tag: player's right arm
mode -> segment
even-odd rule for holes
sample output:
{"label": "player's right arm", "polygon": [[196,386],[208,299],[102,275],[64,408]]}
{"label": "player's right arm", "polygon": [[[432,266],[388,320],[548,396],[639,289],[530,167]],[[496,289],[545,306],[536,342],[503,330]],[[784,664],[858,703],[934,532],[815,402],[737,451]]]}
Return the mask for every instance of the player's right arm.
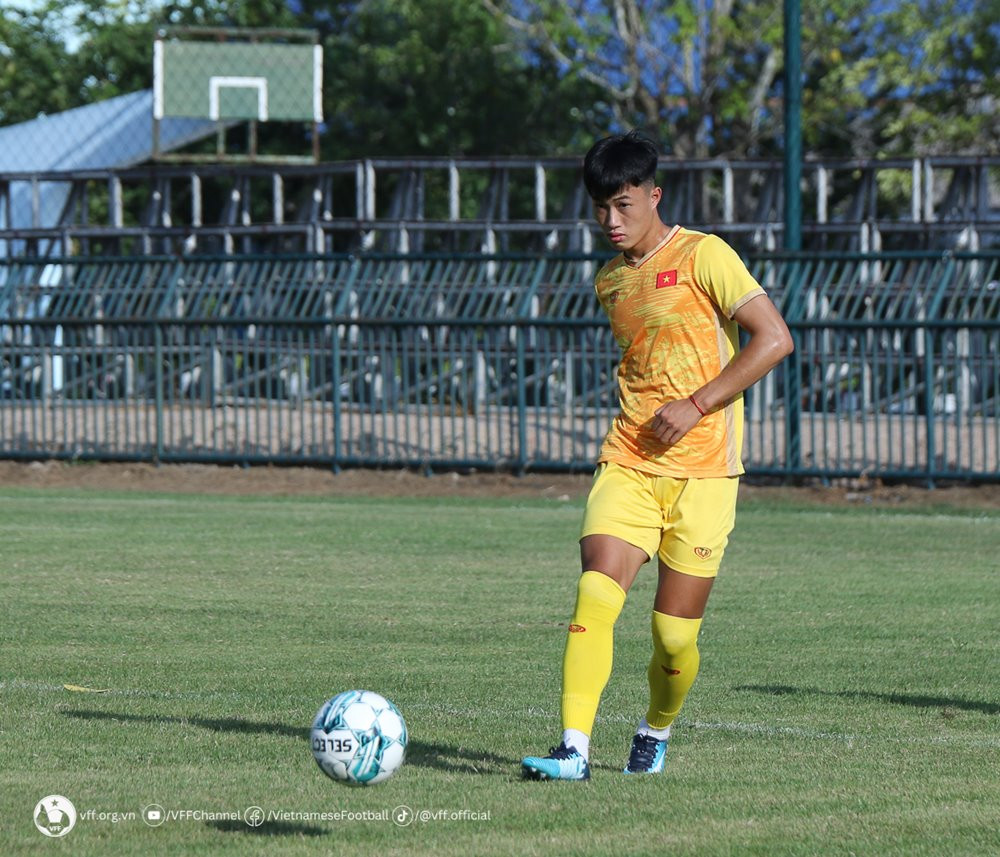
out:
{"label": "player's right arm", "polygon": [[693,397],[703,411],[707,412],[724,404],[762,378],[787,356],[792,353],[794,346],[790,333],[780,313],[766,294],[758,294],[742,305],[732,317],[749,335],[748,342],[728,365],[713,379],[694,392]]}

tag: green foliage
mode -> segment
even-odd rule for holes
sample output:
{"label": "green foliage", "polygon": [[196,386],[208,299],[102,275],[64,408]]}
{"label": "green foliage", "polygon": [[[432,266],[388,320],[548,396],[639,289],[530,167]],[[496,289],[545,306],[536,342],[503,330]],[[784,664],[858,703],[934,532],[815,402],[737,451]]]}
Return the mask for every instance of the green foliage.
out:
{"label": "green foliage", "polygon": [[151,18],[157,6],[149,0],[120,0],[111,4],[100,0],[84,0],[73,7],[75,14],[75,26],[82,39],[79,49],[71,57],[76,76],[85,91],[81,95],[86,102],[95,102],[152,86],[152,45],[155,27]]}
{"label": "green foliage", "polygon": [[1000,78],[996,75],[1000,56],[1000,1],[992,0],[975,4],[947,2],[943,0],[925,0],[919,3],[901,5],[886,16],[887,26],[901,35],[901,41],[910,48],[904,56],[893,56],[894,63],[879,71],[883,91],[902,91],[903,97],[893,98],[884,117],[884,149],[891,154],[916,150],[933,154],[1000,153]]}
{"label": "green foliage", "polygon": [[[611,123],[620,127],[643,126],[656,132],[676,156],[775,154],[781,147],[782,129],[783,16],[778,0],[696,2],[692,0],[599,0],[571,5],[555,0],[481,0],[500,19],[508,21],[529,54],[558,56],[569,75],[593,81],[606,93]],[[913,3],[883,3],[872,0],[832,0],[824,3],[802,3],[803,139],[808,154],[868,156],[997,151],[1000,134],[1000,78],[995,74],[1000,60],[1000,0],[923,0]]]}
{"label": "green foliage", "polygon": [[[595,0],[577,3],[545,0],[304,0],[293,6],[283,0],[80,0],[71,4],[50,0],[30,13],[11,6],[0,9],[0,124],[8,124],[150,86],[153,32],[160,24],[317,29],[325,49],[325,131],[321,145],[324,160],[384,155],[536,155],[576,153],[607,129],[645,126],[677,156],[769,156],[782,150],[782,4],[775,0]],[[834,0],[802,4],[803,139],[807,154],[875,157],[945,153],[994,153],[1000,150],[1000,0],[921,0],[911,3],[886,3],[875,0]]]}
{"label": "green foliage", "polygon": [[776,120],[769,103],[780,70],[781,10],[777,0],[748,3],[719,2],[709,4],[686,0],[618,0],[570,5],[552,0],[498,3],[484,0],[498,18],[507,21],[531,55],[555,57],[569,74],[591,82],[600,89],[609,106],[611,124],[621,127],[641,126],[657,135],[675,156],[706,157],[712,154],[755,154],[766,140],[773,140]]}
{"label": "green foliage", "polygon": [[12,124],[32,119],[41,113],[54,113],[79,104],[74,75],[66,62],[66,49],[56,25],[57,14],[55,4],[51,3],[36,12],[24,12],[17,9],[0,9],[0,125]]}
{"label": "green foliage", "polygon": [[506,155],[522,153],[552,154],[575,149],[591,136],[600,123],[585,98],[589,85],[559,76],[551,61],[531,62],[524,55],[505,48],[505,28],[478,5],[459,0],[373,0],[359,5],[341,32],[329,34],[326,43],[329,134],[323,146],[332,156],[395,155]]}
{"label": "green foliage", "polygon": [[814,20],[816,47],[806,64],[804,141],[809,149],[867,156],[925,154],[994,153],[998,150],[1000,82],[995,71],[1000,60],[1000,1],[975,4],[948,0],[923,0],[917,3],[881,4],[872,12],[869,0],[840,0],[835,16],[818,15]]}

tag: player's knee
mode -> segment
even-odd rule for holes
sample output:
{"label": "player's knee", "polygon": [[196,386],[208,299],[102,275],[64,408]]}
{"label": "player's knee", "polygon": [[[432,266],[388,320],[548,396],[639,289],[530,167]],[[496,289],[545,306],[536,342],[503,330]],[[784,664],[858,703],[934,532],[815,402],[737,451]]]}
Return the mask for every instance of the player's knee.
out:
{"label": "player's knee", "polygon": [[585,573],[589,570],[598,571],[609,577],[627,591],[636,576],[640,567],[648,560],[647,554],[641,549],[614,537],[602,535],[592,535],[581,538],[581,566]]}
{"label": "player's knee", "polygon": [[625,594],[622,588],[614,578],[600,571],[588,570],[583,573],[578,580],[578,592],[587,596],[603,602],[616,603],[620,600],[624,602]]}
{"label": "player's knee", "polygon": [[697,646],[697,638],[701,623],[701,619],[688,619],[654,612],[652,624],[654,643],[668,659],[682,656]]}
{"label": "player's knee", "polygon": [[585,619],[614,625],[625,601],[625,592],[618,583],[605,574],[591,570],[583,573],[578,582],[576,607],[574,613],[574,625]]}
{"label": "player's knee", "polygon": [[697,637],[678,634],[672,634],[658,639],[660,647],[664,653],[669,658],[674,658],[682,656],[697,645]]}

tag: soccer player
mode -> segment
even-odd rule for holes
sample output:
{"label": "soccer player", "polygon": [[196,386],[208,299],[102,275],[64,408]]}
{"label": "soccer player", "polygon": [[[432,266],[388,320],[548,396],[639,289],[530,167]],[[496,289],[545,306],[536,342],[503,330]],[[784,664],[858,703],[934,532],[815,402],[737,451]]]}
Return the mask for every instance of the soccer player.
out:
{"label": "soccer player", "polygon": [[[599,701],[612,669],[613,628],[640,567],[655,556],[659,573],[651,620],[653,653],[648,666],[649,705],[635,730],[625,774],[662,772],[671,727],[698,672],[697,639],[706,604],[734,523],[743,429],[742,393],[793,351],[792,339],[779,312],[733,250],[721,238],[663,223],[656,210],[663,191],[654,183],[658,154],[655,144],[635,132],[599,139],[584,158],[584,180],[598,224],[619,254],[598,272],[594,287],[623,354],[618,369],[620,409],[603,441],[582,524],[581,549],[582,571],[564,653],[561,702],[562,742],[545,756],[522,760],[524,775],[540,779],[586,780],[590,778],[589,744]],[[739,349],[738,325],[749,335],[746,347]]]}

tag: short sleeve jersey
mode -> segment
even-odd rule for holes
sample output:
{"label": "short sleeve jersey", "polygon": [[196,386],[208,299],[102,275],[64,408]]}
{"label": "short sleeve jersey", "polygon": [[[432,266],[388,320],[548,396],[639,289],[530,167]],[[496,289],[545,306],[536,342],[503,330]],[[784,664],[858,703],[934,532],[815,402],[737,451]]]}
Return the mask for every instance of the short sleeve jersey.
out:
{"label": "short sleeve jersey", "polygon": [[737,255],[722,239],[675,226],[657,247],[633,265],[619,255],[598,272],[594,286],[622,354],[618,370],[620,408],[601,446],[598,462],[615,462],[649,474],[686,478],[724,477],[742,474],[743,394],[706,415],[675,445],[666,445],[655,436],[650,425],[656,410],[667,402],[683,399],[717,376],[739,351],[738,326],[732,317],[742,305],[764,292]]}

